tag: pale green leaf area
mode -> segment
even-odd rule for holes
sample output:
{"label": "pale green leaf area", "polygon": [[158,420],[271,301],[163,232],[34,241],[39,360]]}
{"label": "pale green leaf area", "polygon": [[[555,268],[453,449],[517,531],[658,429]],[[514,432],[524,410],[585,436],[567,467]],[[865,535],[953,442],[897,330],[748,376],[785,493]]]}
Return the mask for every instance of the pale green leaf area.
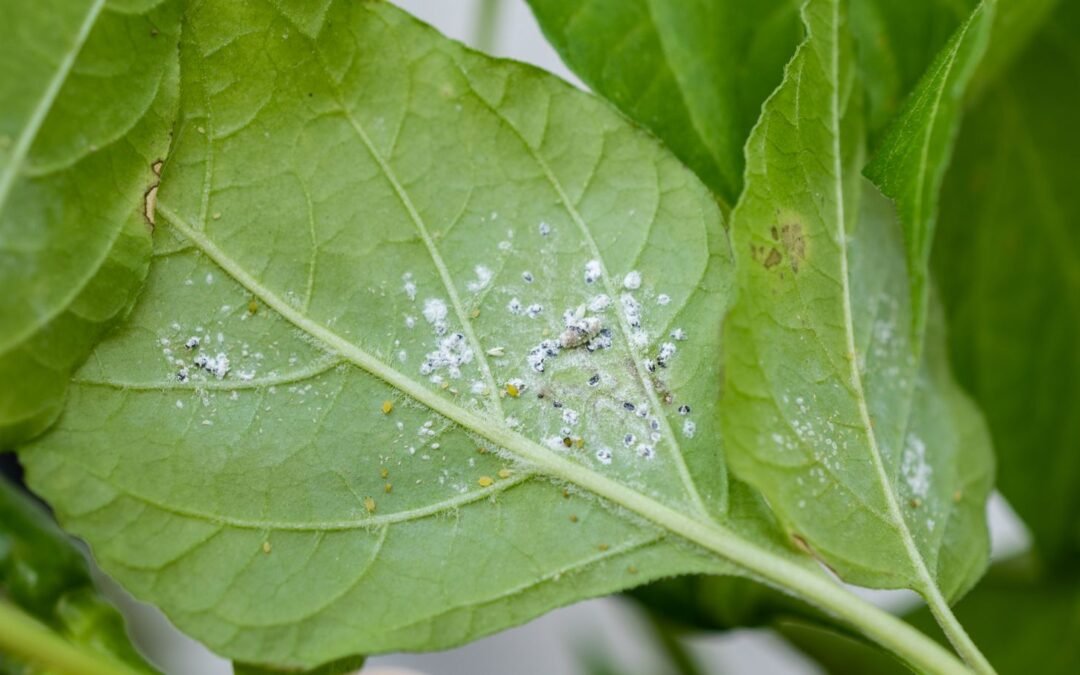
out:
{"label": "pale green leaf area", "polygon": [[954,34],[908,99],[865,173],[897,205],[903,228],[911,288],[913,332],[917,354],[923,331],[930,289],[928,268],[938,206],[938,195],[947,167],[967,96],[967,86],[980,64],[988,44],[996,7],[994,0],[984,0]]}
{"label": "pale green leaf area", "polygon": [[0,450],[40,433],[58,414],[70,372],[86,357],[96,340],[129,309],[146,274],[151,249],[149,227],[144,217],[144,194],[156,180],[151,165],[165,153],[176,103],[177,73],[175,51],[179,14],[176,2],[5,2],[0,9],[0,288],[0,417]]}
{"label": "pale green leaf area", "polygon": [[1080,510],[1080,415],[1080,227],[1080,195],[1076,188],[1076,159],[1080,154],[1080,133],[1075,124],[1075,111],[1080,102],[1080,50],[1075,37],[1080,27],[1080,6],[1063,1],[1038,32],[1026,51],[970,112],[958,141],[954,163],[947,175],[933,266],[950,319],[950,347],[959,377],[986,412],[1000,464],[999,487],[1028,526],[1044,563],[1059,572],[1074,573],[1080,548],[1080,527],[1075,516]]}
{"label": "pale green leaf area", "polygon": [[801,37],[797,0],[767,0],[754,2],[635,0],[530,0],[530,4],[544,32],[566,62],[589,86],[662,138],[685,163],[697,172],[728,210],[735,202],[742,187],[743,145],[759,114],[762,103],[780,82],[784,67]]}
{"label": "pale green leaf area", "polygon": [[[719,208],[703,185],[660,146],[595,99],[530,68],[469,53],[387,5],[341,2],[312,9],[221,2],[194,6],[184,20],[181,54],[181,118],[161,181],[153,265],[130,321],[98,347],[74,380],[66,412],[52,432],[22,453],[32,485],[55,506],[63,523],[90,543],[100,564],[136,595],[161,607],[177,625],[221,654],[249,662],[305,667],[353,653],[444,648],[526,620],[553,607],[677,573],[732,571],[730,565],[670,536],[671,530],[715,548],[740,531],[766,559],[791,557],[754,493],[727,484],[718,438],[720,322],[728,305],[731,263]],[[807,561],[785,568],[829,584]],[[545,342],[551,352],[540,361],[529,353]]]}
{"label": "pale green leaf area", "polygon": [[844,579],[872,587],[907,587],[922,593],[935,609],[947,612],[945,598],[957,598],[980,577],[989,548],[983,510],[993,477],[993,461],[982,419],[950,378],[944,356],[939,316],[931,315],[923,359],[915,360],[909,335],[911,313],[901,229],[891,205],[860,177],[861,113],[841,3],[821,1],[807,6],[809,37],[786,70],[785,82],[768,102],[747,147],[747,188],[733,214],[732,229],[741,295],[725,327],[728,364],[723,412],[726,448],[734,474],[760,489],[785,525]]}

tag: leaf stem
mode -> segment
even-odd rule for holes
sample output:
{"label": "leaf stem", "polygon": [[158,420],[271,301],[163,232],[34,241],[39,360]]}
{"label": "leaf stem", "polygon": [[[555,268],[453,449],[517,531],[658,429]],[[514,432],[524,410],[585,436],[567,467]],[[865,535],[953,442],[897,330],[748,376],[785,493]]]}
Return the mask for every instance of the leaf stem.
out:
{"label": "leaf stem", "polygon": [[477,10],[473,41],[475,48],[491,55],[495,44],[495,32],[498,22],[501,0],[480,0],[479,6]]}
{"label": "leaf stem", "polygon": [[8,654],[49,671],[69,675],[136,675],[135,671],[120,663],[74,645],[11,603],[0,600],[0,649]]}
{"label": "leaf stem", "polygon": [[928,606],[938,623],[950,642],[964,661],[975,671],[983,675],[995,675],[996,671],[972,640],[949,606],[947,602],[935,585],[931,585],[930,590],[925,596]]}

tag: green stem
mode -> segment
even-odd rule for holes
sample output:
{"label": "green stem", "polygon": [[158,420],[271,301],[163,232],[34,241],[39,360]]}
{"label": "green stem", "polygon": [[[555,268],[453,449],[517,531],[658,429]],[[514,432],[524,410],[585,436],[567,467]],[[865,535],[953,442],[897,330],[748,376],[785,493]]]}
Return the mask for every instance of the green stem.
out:
{"label": "green stem", "polygon": [[501,0],[480,0],[480,5],[477,10],[476,22],[474,29],[473,43],[476,49],[491,54],[495,44],[495,36],[500,8]]}
{"label": "green stem", "polygon": [[49,671],[66,675],[139,675],[119,662],[111,661],[100,655],[83,649],[69,642],[47,627],[9,602],[0,601],[0,649],[18,659],[38,666]]}
{"label": "green stem", "polygon": [[993,667],[972,640],[952,611],[945,599],[938,590],[936,586],[932,586],[926,598],[927,603],[937,622],[957,652],[972,669],[983,675],[996,675]]}

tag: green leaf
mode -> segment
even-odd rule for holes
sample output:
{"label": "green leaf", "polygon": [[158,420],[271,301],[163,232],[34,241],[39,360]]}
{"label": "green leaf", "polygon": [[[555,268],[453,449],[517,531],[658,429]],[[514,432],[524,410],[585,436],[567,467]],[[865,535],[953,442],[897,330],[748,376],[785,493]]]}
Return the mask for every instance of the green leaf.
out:
{"label": "green leaf", "polygon": [[1027,524],[1045,563],[1062,571],[1075,570],[1080,547],[1080,527],[1075,516],[1080,510],[1080,417],[1080,354],[1075,347],[1080,341],[1080,196],[1075,186],[1075,158],[1080,152],[1080,133],[1071,114],[1080,101],[1077,77],[1080,49],[1074,37],[1080,29],[1080,7],[1064,1],[1045,24],[1028,49],[970,113],[957,143],[953,166],[946,178],[933,266],[950,319],[950,348],[960,379],[986,412],[1000,463],[999,488]]}
{"label": "green leaf", "polygon": [[178,2],[6,1],[0,9],[0,288],[0,382],[0,450],[40,433],[58,414],[67,380],[101,335],[129,309],[146,274],[150,252],[149,228],[144,218],[144,194],[156,179],[150,166],[164,154],[176,98],[175,34],[178,26]]}
{"label": "green leaf", "polygon": [[912,331],[917,341],[923,332],[929,296],[928,269],[937,213],[939,191],[950,159],[954,139],[959,127],[968,84],[980,63],[989,41],[996,3],[992,0],[984,0],[957,31],[932,65],[906,103],[865,173],[897,205],[904,232],[912,306]]}
{"label": "green leaf", "polygon": [[[733,0],[530,0],[530,5],[546,35],[570,68],[598,93],[659,136],[721,199],[725,209],[736,203],[743,181],[743,145],[759,115],[762,103],[782,80],[783,68],[801,39],[797,0],[771,0],[752,2]],[[887,125],[954,30],[964,19],[976,0],[891,2],[884,0],[851,2],[851,28],[857,40],[856,58],[865,83],[869,129],[876,135]]]}
{"label": "green leaf", "polygon": [[[69,642],[110,658],[119,660],[143,672],[154,672],[133,647],[126,634],[123,617],[95,590],[83,556],[38,504],[5,479],[0,479],[0,595],[60,634]],[[14,665],[0,654],[0,672]]]}
{"label": "green leaf", "polygon": [[952,381],[945,361],[939,315],[930,316],[923,357],[915,360],[908,330],[911,314],[900,229],[891,206],[860,175],[861,110],[845,20],[839,1],[817,0],[805,8],[809,37],[788,67],[784,83],[770,99],[747,146],[747,187],[734,212],[731,226],[741,294],[724,328],[728,358],[723,416],[726,447],[733,472],[762,492],[787,529],[843,578],[867,586],[913,588],[939,608],[968,589],[981,575],[989,548],[983,509],[992,484],[993,462],[982,419]]}
{"label": "green leaf", "polygon": [[735,203],[742,186],[743,160],[742,147],[760,112],[761,103],[779,83],[785,66],[800,38],[799,0],[761,0],[756,2],[696,0],[530,0],[530,4],[545,34],[570,68],[594,90],[658,135],[718,195],[728,210]]}
{"label": "green leaf", "polygon": [[[89,540],[101,565],[137,596],[161,606],[176,624],[223,655],[255,664],[308,668],[348,654],[447,647],[525,620],[556,606],[677,573],[731,571],[730,565],[670,537],[670,527],[760,529],[755,550],[775,557],[786,550],[767,539],[772,524],[754,495],[730,496],[716,437],[720,323],[729,299],[730,257],[719,211],[707,190],[655,142],[596,100],[534,69],[482,57],[442,38],[386,4],[345,2],[285,11],[263,3],[208,2],[186,14],[181,49],[181,118],[160,186],[154,262],[141,299],[125,327],[99,346],[75,378],[64,417],[46,437],[23,452],[32,485],[54,503],[65,525]],[[528,354],[545,340],[562,341],[539,373]],[[569,319],[593,335],[591,352],[563,315],[585,306],[584,317]],[[575,482],[577,490],[547,481],[547,476]]]}
{"label": "green leaf", "polygon": [[[941,51],[978,4],[980,0],[922,0],[898,2],[894,0],[856,0],[849,3],[851,28],[856,38],[856,56],[867,100],[867,124],[873,138],[888,127],[901,109],[912,106],[908,100],[929,67],[940,58]],[[878,145],[876,137],[871,146]]]}

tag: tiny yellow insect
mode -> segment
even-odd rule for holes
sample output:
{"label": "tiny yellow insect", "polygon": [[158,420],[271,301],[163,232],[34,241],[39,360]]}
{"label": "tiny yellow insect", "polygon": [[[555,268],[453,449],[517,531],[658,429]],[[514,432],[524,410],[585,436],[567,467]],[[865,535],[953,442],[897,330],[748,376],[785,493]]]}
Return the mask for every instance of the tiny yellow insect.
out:
{"label": "tiny yellow insect", "polygon": [[376,509],[376,504],[375,500],[371,497],[364,497],[363,503],[365,508],[368,513],[374,513]]}
{"label": "tiny yellow insect", "polygon": [[388,494],[392,492],[392,484],[388,482],[388,483],[385,484],[384,488],[384,492]]}
{"label": "tiny yellow insect", "polygon": [[381,467],[380,470],[380,477],[384,479],[388,477],[389,473],[389,470],[385,467]]}
{"label": "tiny yellow insect", "polygon": [[393,409],[393,402],[389,400],[384,400],[381,405],[381,409],[384,414],[389,414]]}
{"label": "tiny yellow insect", "polygon": [[249,313],[253,315],[257,313],[259,305],[255,299],[251,299],[248,304],[247,309]]}
{"label": "tiny yellow insect", "polygon": [[513,398],[518,398],[520,394],[520,390],[515,384],[511,383],[507,383],[505,389],[507,394]]}
{"label": "tiny yellow insect", "polygon": [[478,480],[478,484],[482,487],[487,488],[493,485],[494,481],[491,477],[484,475],[486,476],[481,476]]}
{"label": "tiny yellow insect", "polygon": [[269,541],[265,541],[262,545],[262,550],[264,554],[268,554],[271,552],[272,548],[271,544]]}
{"label": "tiny yellow insect", "polygon": [[512,471],[510,469],[504,468],[499,470],[498,474],[499,478],[503,479],[507,479],[512,475]]}

